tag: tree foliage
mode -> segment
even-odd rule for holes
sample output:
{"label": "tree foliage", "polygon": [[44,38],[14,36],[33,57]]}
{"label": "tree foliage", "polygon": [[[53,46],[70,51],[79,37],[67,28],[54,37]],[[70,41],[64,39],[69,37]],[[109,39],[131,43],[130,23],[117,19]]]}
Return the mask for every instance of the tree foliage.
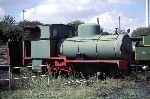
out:
{"label": "tree foliage", "polygon": [[19,26],[15,25],[15,21],[16,22],[14,17],[13,17],[9,15],[5,16],[4,17],[0,22],[0,40],[4,41],[2,42],[7,42],[9,38],[10,39],[14,39],[13,40],[15,39],[17,40],[21,39],[22,31],[22,30]]}
{"label": "tree foliage", "polygon": [[15,24],[16,20],[15,22],[15,18],[9,15],[5,16],[4,16],[3,20],[1,22],[7,25],[11,25]]}
{"label": "tree foliage", "polygon": [[[31,31],[39,31],[37,27],[39,25],[43,25],[41,22],[37,21],[29,21],[25,20],[25,21],[18,22],[20,23],[18,25],[24,29],[23,35],[23,39],[26,40],[30,40],[34,38],[32,34],[33,32]],[[34,36],[35,36],[35,35],[34,34]]]}
{"label": "tree foliage", "polygon": [[144,35],[150,35],[150,27],[146,28],[148,27],[142,27],[138,28],[132,32],[132,37],[138,37]]}
{"label": "tree foliage", "polygon": [[33,22],[27,21],[22,21],[18,23],[20,24],[16,24],[15,18],[9,15],[6,16],[4,16],[2,20],[0,22],[0,40],[4,41],[2,42],[6,42],[10,39],[11,40],[22,40],[24,37],[24,27],[29,26],[35,26],[43,24],[37,21],[31,21]]}
{"label": "tree foliage", "polygon": [[27,20],[19,22],[19,26],[24,27],[28,26],[32,27],[33,26],[34,27],[38,25],[42,25],[42,23],[38,21],[28,21]]}

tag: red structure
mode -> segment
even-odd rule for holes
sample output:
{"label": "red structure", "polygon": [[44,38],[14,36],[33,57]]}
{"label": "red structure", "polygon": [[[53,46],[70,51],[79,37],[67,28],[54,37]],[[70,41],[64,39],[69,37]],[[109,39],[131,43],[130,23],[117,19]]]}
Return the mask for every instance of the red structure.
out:
{"label": "red structure", "polygon": [[69,60],[65,57],[61,56],[62,57],[54,57],[50,58],[49,62],[50,62],[48,66],[48,70],[49,74],[51,74],[62,73],[62,72],[69,75],[72,73],[73,73],[77,70],[74,69],[74,65],[77,64],[85,64],[83,63],[88,64],[99,64],[99,65],[103,64],[107,64],[111,65],[112,64],[117,66],[119,70],[123,71],[127,71],[128,69],[128,61],[124,60]]}

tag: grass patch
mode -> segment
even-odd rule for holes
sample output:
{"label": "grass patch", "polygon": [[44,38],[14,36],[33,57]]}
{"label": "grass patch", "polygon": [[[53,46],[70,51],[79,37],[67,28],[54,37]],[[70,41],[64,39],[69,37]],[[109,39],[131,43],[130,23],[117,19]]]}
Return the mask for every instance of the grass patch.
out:
{"label": "grass patch", "polygon": [[[17,80],[17,84],[13,84],[15,85],[14,89],[10,90],[1,90],[0,95],[0,99],[106,99],[150,99],[150,91],[149,86],[150,88],[150,83],[149,81],[137,82],[131,77],[126,77],[126,79],[107,79],[103,81],[102,80],[98,80],[95,78],[94,77],[89,79],[89,80],[73,78],[74,77],[67,78],[59,77],[56,79],[52,77],[37,77],[35,78],[23,79],[18,82]],[[143,86],[144,84],[144,88]]]}

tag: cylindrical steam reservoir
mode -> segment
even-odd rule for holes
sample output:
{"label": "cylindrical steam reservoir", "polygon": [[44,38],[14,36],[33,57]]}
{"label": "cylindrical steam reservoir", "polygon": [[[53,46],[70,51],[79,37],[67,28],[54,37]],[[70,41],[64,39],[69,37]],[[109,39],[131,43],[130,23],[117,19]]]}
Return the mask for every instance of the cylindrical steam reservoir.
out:
{"label": "cylindrical steam reservoir", "polygon": [[65,40],[64,41],[61,45],[60,47],[60,51],[61,55],[65,56],[68,58],[77,58],[78,54],[79,55],[83,58],[88,59],[108,59],[112,60],[119,59],[128,59],[130,56],[132,52],[132,43],[128,35],[127,34],[113,35],[97,35],[95,34],[99,34],[100,30],[99,32],[100,26],[98,30],[98,25],[86,25],[82,24],[84,25],[79,26],[78,31],[79,37],[69,38]]}
{"label": "cylindrical steam reservoir", "polygon": [[68,57],[69,58],[76,58],[79,54],[85,57],[86,58],[103,59],[123,59],[128,58],[132,51],[132,44],[130,39],[128,35],[120,34],[122,35],[113,35],[97,36],[89,38],[78,38],[78,37],[66,39],[62,44],[60,48],[60,53],[63,55]]}

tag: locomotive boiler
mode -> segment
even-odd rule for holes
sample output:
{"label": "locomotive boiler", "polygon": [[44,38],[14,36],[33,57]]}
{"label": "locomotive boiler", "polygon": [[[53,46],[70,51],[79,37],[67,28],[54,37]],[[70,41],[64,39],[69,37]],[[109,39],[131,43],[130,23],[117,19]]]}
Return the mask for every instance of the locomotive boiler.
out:
{"label": "locomotive boiler", "polygon": [[96,24],[82,24],[84,25],[80,25],[78,31],[78,36],[76,37],[71,38],[67,38],[61,45],[60,50],[61,55],[65,56],[69,58],[76,58],[79,54],[82,58],[89,59],[102,59],[113,60],[117,60],[126,59],[126,60],[130,59],[132,51],[132,44],[131,40],[127,34],[111,35],[101,35],[100,32],[100,26]]}

